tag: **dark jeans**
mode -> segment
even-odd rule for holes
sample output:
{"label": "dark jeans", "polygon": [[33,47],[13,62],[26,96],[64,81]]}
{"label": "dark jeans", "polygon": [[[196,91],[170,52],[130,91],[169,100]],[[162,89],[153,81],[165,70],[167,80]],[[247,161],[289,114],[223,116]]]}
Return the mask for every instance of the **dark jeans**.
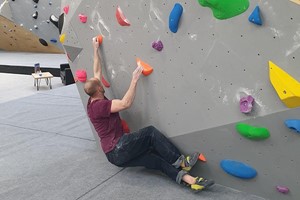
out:
{"label": "dark jeans", "polygon": [[[181,169],[179,169],[178,158],[180,160],[181,154],[177,148],[159,131],[153,126],[149,126],[138,131],[122,136],[117,144],[114,149],[106,154],[107,158],[111,163],[120,167],[128,167],[143,166],[150,169],[160,170],[168,176],[175,181],[178,174]],[[174,167],[175,163],[177,163],[177,167]]]}

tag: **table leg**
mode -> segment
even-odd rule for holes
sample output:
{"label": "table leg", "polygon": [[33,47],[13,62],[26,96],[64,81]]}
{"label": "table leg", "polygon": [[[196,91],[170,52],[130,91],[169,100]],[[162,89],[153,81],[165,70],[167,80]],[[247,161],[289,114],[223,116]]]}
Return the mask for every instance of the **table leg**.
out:
{"label": "table leg", "polygon": [[39,91],[39,87],[40,83],[39,79],[37,79],[37,91]]}
{"label": "table leg", "polygon": [[50,85],[49,83],[50,89],[52,89],[51,78],[49,78]]}
{"label": "table leg", "polygon": [[45,79],[47,86],[49,83],[48,79],[50,78],[47,78]]}
{"label": "table leg", "polygon": [[34,86],[36,86],[36,79],[34,77]]}

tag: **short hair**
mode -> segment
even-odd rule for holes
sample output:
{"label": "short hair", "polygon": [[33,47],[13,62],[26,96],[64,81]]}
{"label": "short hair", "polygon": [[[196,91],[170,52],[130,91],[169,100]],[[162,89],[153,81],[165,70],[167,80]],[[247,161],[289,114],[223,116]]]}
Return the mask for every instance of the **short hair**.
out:
{"label": "short hair", "polygon": [[84,89],[85,93],[91,97],[93,97],[96,93],[98,89],[99,85],[97,80],[96,82],[94,79],[90,79],[86,81],[84,85]]}

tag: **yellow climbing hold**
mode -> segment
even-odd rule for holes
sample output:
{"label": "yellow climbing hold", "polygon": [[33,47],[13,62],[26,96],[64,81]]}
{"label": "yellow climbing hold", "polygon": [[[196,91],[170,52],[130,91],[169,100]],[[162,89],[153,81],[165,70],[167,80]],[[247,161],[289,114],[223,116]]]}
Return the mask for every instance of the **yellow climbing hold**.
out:
{"label": "yellow climbing hold", "polygon": [[61,36],[60,34],[60,42],[63,44],[65,40],[66,34],[62,34]]}
{"label": "yellow climbing hold", "polygon": [[300,105],[300,83],[287,73],[271,61],[269,61],[269,74],[270,80],[278,95],[281,100],[288,108],[292,108],[299,107]]}
{"label": "yellow climbing hold", "polygon": [[290,0],[290,1],[295,3],[299,5],[300,5],[300,0]]}

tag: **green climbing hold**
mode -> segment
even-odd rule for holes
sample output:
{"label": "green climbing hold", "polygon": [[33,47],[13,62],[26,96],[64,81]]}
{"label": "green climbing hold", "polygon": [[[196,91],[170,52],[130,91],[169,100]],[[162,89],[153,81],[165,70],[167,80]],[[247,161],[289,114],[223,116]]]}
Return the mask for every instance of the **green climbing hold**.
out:
{"label": "green climbing hold", "polygon": [[227,19],[238,15],[244,12],[248,9],[249,5],[249,0],[198,0],[199,4],[204,7],[207,7],[211,8],[212,11],[215,18],[220,19]]}
{"label": "green climbing hold", "polygon": [[249,139],[256,140],[261,140],[266,139],[271,136],[268,129],[263,127],[256,127],[243,123],[239,123],[237,124],[236,125],[236,130],[243,136]]}

